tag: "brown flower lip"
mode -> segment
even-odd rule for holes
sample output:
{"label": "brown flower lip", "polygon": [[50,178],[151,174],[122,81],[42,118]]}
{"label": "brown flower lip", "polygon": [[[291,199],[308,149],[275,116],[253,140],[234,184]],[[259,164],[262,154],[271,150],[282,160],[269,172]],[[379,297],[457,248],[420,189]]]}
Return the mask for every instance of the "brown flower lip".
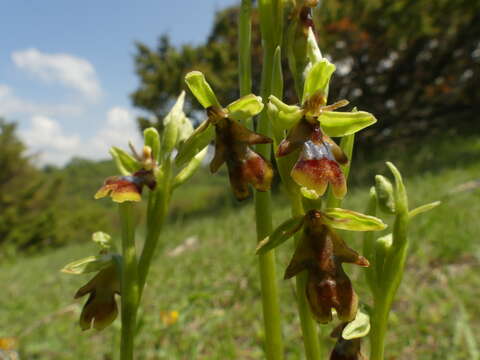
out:
{"label": "brown flower lip", "polygon": [[285,279],[293,277],[302,271],[307,270],[308,276],[306,290],[306,295],[312,312],[317,321],[321,323],[329,323],[332,319],[332,309],[336,309],[339,318],[344,321],[350,321],[354,319],[358,305],[358,299],[351,282],[341,264],[345,262],[356,264],[360,266],[369,266],[369,261],[353,250],[330,228],[322,222],[322,212],[315,210],[311,210],[306,214],[302,236],[293,256],[285,272]]}
{"label": "brown flower lip", "polygon": [[291,130],[286,138],[280,144],[277,151],[277,156],[281,157],[290,154],[296,150],[301,149],[299,157],[291,172],[291,176],[298,185],[314,191],[320,196],[324,194],[327,188],[328,184],[331,184],[334,195],[338,198],[343,198],[347,190],[346,180],[339,164],[344,164],[348,163],[348,159],[340,148],[335,142],[322,132],[320,125],[316,120],[310,121],[304,117]]}
{"label": "brown flower lip", "polygon": [[85,285],[78,290],[74,297],[76,299],[89,294],[88,300],[84,305],[81,313],[79,322],[82,330],[89,330],[92,326],[97,330],[102,330],[113,322],[117,316],[118,310],[115,298],[115,294],[120,294],[120,284],[115,265],[112,265],[100,271]]}
{"label": "brown flower lip", "polygon": [[252,185],[257,191],[269,191],[273,175],[273,170],[271,164],[259,154],[251,149],[250,145],[272,143],[271,139],[248,129],[236,121],[224,116],[224,114],[211,110],[208,114],[215,117],[213,123],[215,127],[215,154],[210,164],[210,169],[213,174],[225,163],[227,165],[230,183],[234,194],[237,200],[243,200],[249,197],[248,184]]}

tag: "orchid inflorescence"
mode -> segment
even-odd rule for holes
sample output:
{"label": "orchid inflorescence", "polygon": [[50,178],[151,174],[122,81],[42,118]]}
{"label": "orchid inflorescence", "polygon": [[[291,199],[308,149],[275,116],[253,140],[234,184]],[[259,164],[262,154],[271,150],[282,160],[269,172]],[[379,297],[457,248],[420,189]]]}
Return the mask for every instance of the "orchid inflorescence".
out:
{"label": "orchid inflorescence", "polygon": [[[93,239],[101,248],[100,253],[68,264],[62,271],[75,274],[96,272],[95,276],[75,293],[75,299],[89,294],[80,316],[80,328],[101,330],[114,321],[118,311],[115,296],[122,295],[122,359],[131,359],[133,355],[133,339],[136,327],[136,315],[152,258],[168,208],[173,191],[193,175],[203,161],[210,143],[214,144],[214,154],[209,166],[211,173],[215,173],[226,163],[232,193],[237,200],[246,200],[250,194],[249,185],[262,194],[270,190],[275,171],[266,152],[258,150],[257,144],[272,144],[278,170],[291,199],[293,216],[282,223],[264,238],[260,234],[256,252],[261,258],[295,235],[295,248],[284,275],[285,279],[305,277],[305,282],[297,281],[297,298],[305,298],[303,310],[309,308],[309,315],[301,317],[304,334],[306,352],[311,355],[317,352],[318,337],[308,322],[311,315],[319,324],[326,324],[338,319],[340,323],[331,334],[337,341],[329,358],[333,360],[362,360],[361,339],[370,333],[374,360],[383,359],[383,340],[390,307],[402,276],[408,244],[406,233],[409,219],[438,205],[433,203],[409,211],[406,192],[400,173],[391,163],[387,163],[395,178],[395,186],[386,178],[378,175],[371,191],[367,215],[339,207],[347,192],[347,181],[355,133],[377,122],[372,114],[354,108],[350,111],[335,111],[350,104],[346,99],[328,104],[329,83],[336,67],[319,52],[310,11],[318,4],[318,0],[299,0],[294,3],[287,32],[287,56],[300,104],[288,105],[281,100],[281,91],[268,93],[262,98],[250,93],[223,107],[202,73],[194,70],[186,74],[185,81],[192,94],[205,110],[205,119],[195,130],[183,111],[185,92],[181,94],[169,114],[164,119],[162,136],[154,127],[144,130],[144,144],[140,155],[130,143],[131,154],[114,146],[110,151],[121,175],[108,177],[95,195],[96,199],[109,196],[119,204],[122,223],[122,255],[114,253],[110,236],[100,232],[94,234]],[[145,188],[148,193],[148,201],[145,244],[140,257],[136,257],[135,228],[130,204],[141,201]],[[351,280],[343,267],[344,262],[366,268],[365,275],[374,296],[374,307],[369,307],[360,302]],[[338,230],[365,232],[363,255],[349,247]],[[274,64],[272,84],[281,79],[280,43],[277,38],[277,49],[270,54]],[[377,211],[394,216],[393,232],[376,238],[373,232],[384,230],[388,226],[377,216]],[[267,43],[278,36],[275,32],[280,22],[267,21],[262,29],[262,36]],[[264,111],[263,120],[271,122],[271,133],[251,119]],[[270,266],[263,280],[275,274]],[[272,360],[275,348],[266,350]],[[331,138],[343,138],[340,145]],[[263,216],[257,216],[257,233],[259,223]],[[268,11],[264,3],[259,10]],[[257,213],[266,207],[256,207]],[[328,193],[326,201],[321,198]]]}

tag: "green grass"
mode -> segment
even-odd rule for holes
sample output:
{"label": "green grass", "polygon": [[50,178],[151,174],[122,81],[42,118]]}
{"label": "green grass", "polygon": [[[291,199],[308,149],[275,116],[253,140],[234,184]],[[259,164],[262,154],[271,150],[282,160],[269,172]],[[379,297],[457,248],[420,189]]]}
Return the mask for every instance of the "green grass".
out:
{"label": "green grass", "polygon": [[[393,160],[406,176],[406,185],[410,195],[411,208],[441,198],[442,206],[413,220],[410,233],[411,251],[405,276],[394,305],[387,342],[387,359],[472,359],[472,345],[468,346],[468,333],[480,333],[480,276],[478,271],[480,263],[479,233],[480,193],[479,188],[451,193],[458,186],[480,178],[480,139],[473,138],[463,142],[450,140],[433,145],[425,143],[415,148],[383,154],[384,160]],[[189,217],[175,216],[162,237],[162,247],[156,257],[145,292],[140,335],[137,340],[137,359],[263,359],[263,337],[260,293],[256,259],[254,255],[255,240],[253,208],[251,204],[238,207],[222,206]],[[75,303],[72,299],[75,290],[87,281],[88,276],[69,276],[58,272],[64,264],[94,251],[93,245],[83,243],[35,257],[23,258],[0,267],[0,337],[14,336],[19,338],[21,359],[111,359],[119,327],[118,323],[102,332],[90,331],[82,332],[76,322],[84,300]],[[281,281],[281,304],[287,359],[303,359],[303,352],[292,282]],[[352,188],[345,206],[358,211],[364,210],[368,187],[365,182]],[[361,269],[347,266],[362,301],[370,302]],[[280,246],[278,260],[280,277],[292,251],[292,243]],[[289,216],[288,204],[280,198],[275,205],[275,224]],[[351,176],[370,177],[370,165],[357,161],[353,166]],[[180,313],[178,322],[170,326],[163,323],[160,314],[174,309]],[[180,189],[179,199],[188,205],[188,197],[195,199],[195,192],[187,185]],[[353,248],[361,250],[361,235],[344,233]],[[371,162],[375,171],[388,172],[378,159]],[[197,239],[192,247],[184,246],[190,236]],[[325,347],[331,348],[333,341],[325,339]],[[324,327],[323,333],[328,334],[332,327]]]}

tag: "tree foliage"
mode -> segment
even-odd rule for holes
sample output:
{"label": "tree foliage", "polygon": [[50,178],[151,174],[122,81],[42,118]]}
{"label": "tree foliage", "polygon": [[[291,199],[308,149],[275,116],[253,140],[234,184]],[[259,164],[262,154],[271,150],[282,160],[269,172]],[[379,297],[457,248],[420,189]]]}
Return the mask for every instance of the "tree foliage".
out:
{"label": "tree foliage", "polygon": [[15,134],[16,126],[0,118],[0,166],[1,170],[0,175],[0,248],[9,249],[29,250],[41,246],[49,245],[56,242],[54,209],[56,194],[55,190],[59,184],[57,180],[49,181],[32,165],[32,159],[25,154],[26,148]]}
{"label": "tree foliage", "polygon": [[[400,139],[445,130],[479,129],[480,125],[471,123],[480,100],[480,93],[474,89],[480,78],[480,2],[473,0],[448,1],[412,0],[366,0],[349,2],[333,0],[323,2],[314,15],[317,35],[325,56],[329,56],[338,67],[330,92],[331,101],[347,98],[352,104],[375,114],[380,120],[376,127],[361,136],[372,143],[394,139]],[[153,49],[138,42],[135,63],[140,82],[139,88],[131,95],[134,105],[147,111],[152,117],[139,119],[139,126],[155,125],[161,130],[159,121],[165,114],[173,99],[184,88],[183,77],[185,73],[194,69],[204,72],[220,98],[221,103],[226,103],[238,97],[237,64],[237,30],[238,8],[232,7],[217,13],[212,31],[205,44],[198,46],[185,45],[177,48],[171,44],[167,36],[161,36],[157,48]],[[253,15],[253,47],[252,52],[253,90],[257,92],[260,78],[262,48],[260,44],[257,13]],[[292,103],[297,101],[293,92],[293,82],[287,66],[284,66],[285,100]],[[190,112],[197,109],[198,105],[192,101],[189,105]]]}

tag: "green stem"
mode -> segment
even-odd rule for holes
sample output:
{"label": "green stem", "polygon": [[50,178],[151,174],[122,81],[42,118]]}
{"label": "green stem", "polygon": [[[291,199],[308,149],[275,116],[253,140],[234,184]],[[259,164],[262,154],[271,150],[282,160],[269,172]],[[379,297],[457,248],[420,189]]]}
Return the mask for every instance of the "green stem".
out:
{"label": "green stem", "polygon": [[[278,298],[278,287],[276,275],[275,253],[273,250],[259,256],[259,267],[261,283],[262,301],[266,342],[266,356],[268,360],[282,360],[284,356],[279,299]],[[260,0],[258,5],[260,13],[262,36],[264,48],[262,76],[261,83],[261,95],[265,102],[271,93],[272,79],[272,70],[275,48],[280,44],[271,36],[274,32],[273,27],[282,19],[278,15],[278,11],[281,7],[281,0]],[[255,207],[257,238],[259,242],[272,232],[272,216],[271,195],[270,191],[264,192],[255,191]],[[257,132],[267,136],[271,136],[270,124],[265,110],[258,119]],[[257,152],[266,159],[270,160],[271,144],[263,144],[256,147]]]}
{"label": "green stem", "polygon": [[239,77],[240,97],[250,93],[252,85],[251,74],[251,22],[252,0],[242,0],[240,8],[239,23],[239,36],[238,40],[239,46]]}
{"label": "green stem", "polygon": [[370,360],[383,360],[384,356],[385,338],[387,329],[388,315],[390,307],[384,299],[380,299],[379,301],[375,301],[374,308],[374,314],[371,320],[370,340],[371,348]]}
{"label": "green stem", "polygon": [[138,303],[139,293],[137,278],[137,262],[135,244],[135,220],[133,210],[133,205],[130,201],[119,204],[119,208],[121,223],[123,263],[121,294],[121,320],[122,324],[121,337],[121,360],[132,360],[133,358],[136,323],[136,315]]}
{"label": "green stem", "polygon": [[[317,324],[313,317],[309,307],[308,301],[306,297],[307,272],[305,271],[296,276],[296,291],[297,305],[300,318],[303,337],[304,346],[307,360],[317,360],[322,359],[322,352],[319,340]],[[301,195],[297,195],[293,200],[291,205],[292,209],[292,215],[296,216],[304,214],[304,210],[302,204]],[[296,238],[296,242],[298,242],[298,235]]]}
{"label": "green stem", "polygon": [[155,252],[164,223],[167,216],[171,193],[171,159],[165,159],[164,164],[162,181],[157,185],[157,189],[154,194],[154,200],[152,205],[149,201],[149,209],[146,238],[139,262],[138,281],[140,291],[139,296],[141,299],[153,256]]}

